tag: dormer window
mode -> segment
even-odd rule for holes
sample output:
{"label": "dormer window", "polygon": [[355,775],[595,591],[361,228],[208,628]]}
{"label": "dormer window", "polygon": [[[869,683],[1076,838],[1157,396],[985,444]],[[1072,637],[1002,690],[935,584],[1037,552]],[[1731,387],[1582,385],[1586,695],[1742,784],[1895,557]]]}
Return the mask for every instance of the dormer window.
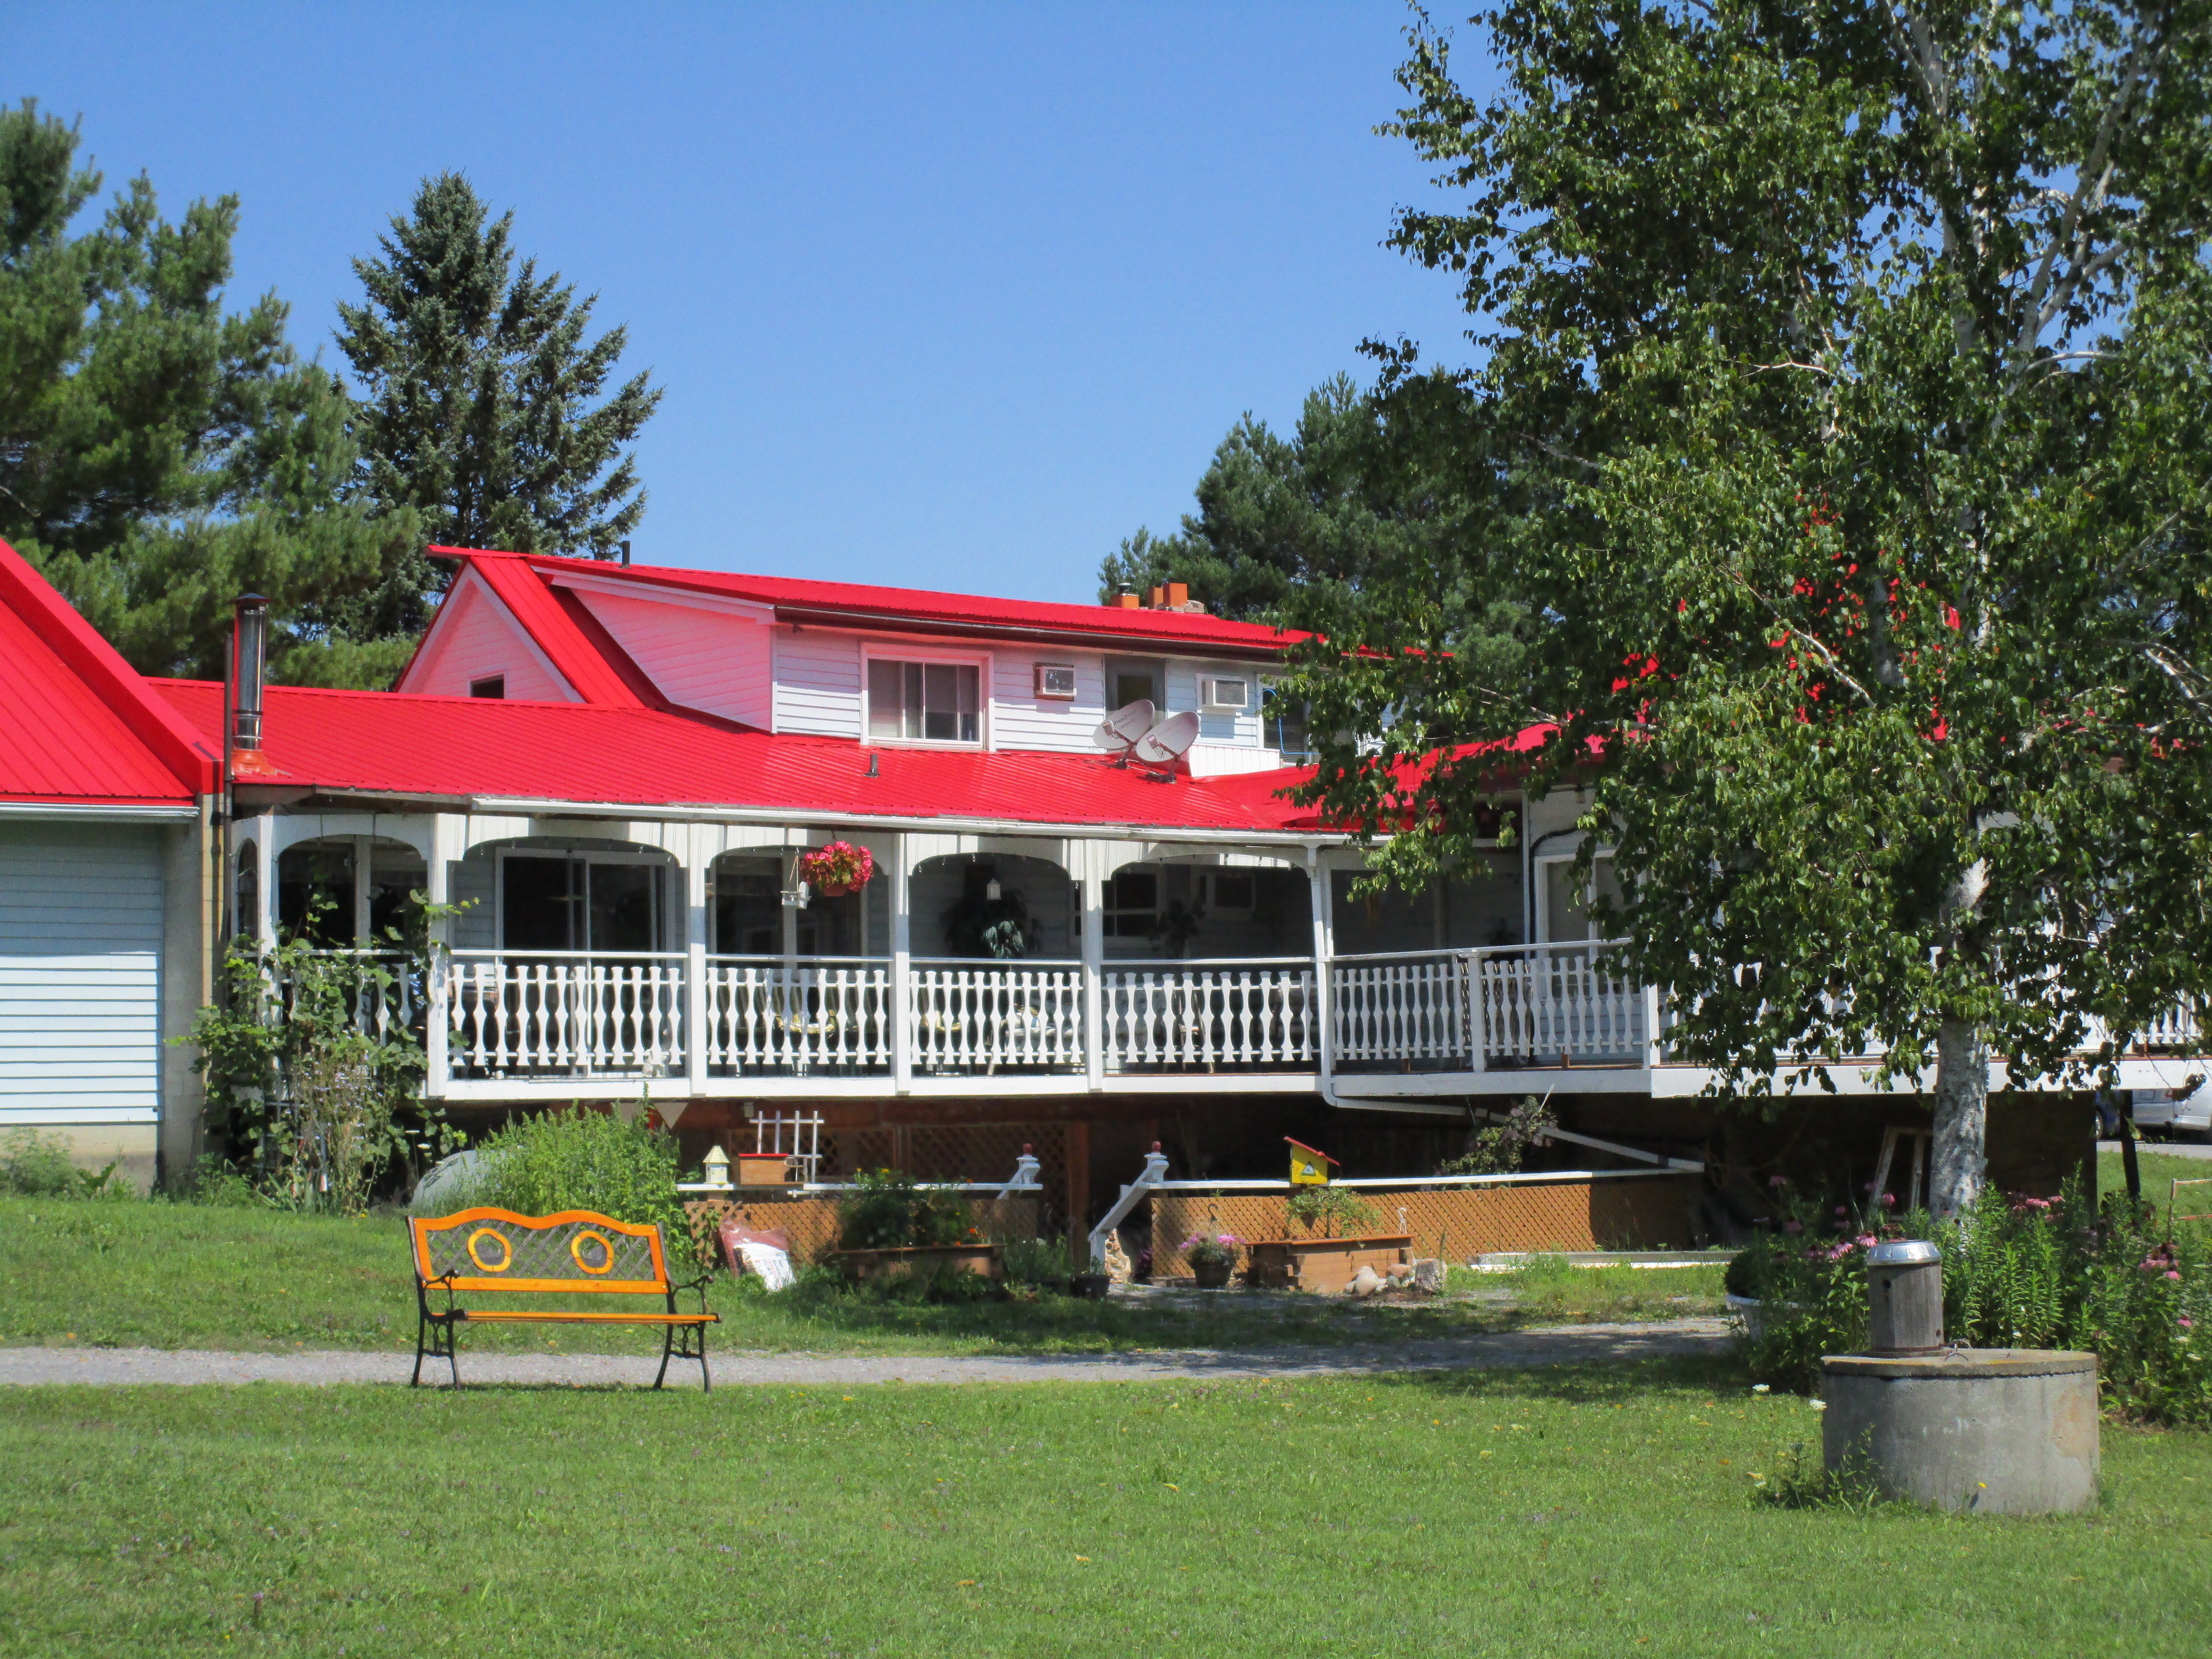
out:
{"label": "dormer window", "polygon": [[981,742],[981,665],[972,662],[872,659],[868,662],[866,735],[874,741],[975,744]]}

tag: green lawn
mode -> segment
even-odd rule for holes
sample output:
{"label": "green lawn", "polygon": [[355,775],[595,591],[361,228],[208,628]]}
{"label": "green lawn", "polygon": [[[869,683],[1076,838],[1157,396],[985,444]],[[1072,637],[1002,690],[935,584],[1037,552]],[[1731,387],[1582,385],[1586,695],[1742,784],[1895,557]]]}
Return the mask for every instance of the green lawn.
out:
{"label": "green lawn", "polygon": [[[394,1215],[356,1219],[161,1203],[0,1199],[0,1342],[245,1349],[413,1347],[416,1311],[402,1219]],[[834,1352],[1097,1352],[1138,1347],[1344,1342],[1449,1335],[1544,1321],[1656,1317],[1714,1310],[1720,1291],[1717,1267],[1662,1273],[1534,1268],[1516,1275],[1454,1275],[1454,1297],[1417,1306],[1366,1307],[1316,1297],[1225,1292],[1167,1298],[1160,1305],[1093,1304],[1061,1297],[950,1306],[914,1305],[846,1296],[771,1298],[740,1295],[726,1279],[714,1286],[710,1304],[725,1317],[714,1347]],[[570,1347],[657,1352],[659,1335],[642,1329],[474,1326],[462,1334],[465,1350]],[[604,1308],[605,1299],[577,1298],[574,1305]]]}
{"label": "green lawn", "polygon": [[[2138,1164],[2142,1192],[2146,1200],[2156,1201],[2162,1215],[2171,1195],[2170,1181],[2212,1179],[2212,1159],[2186,1158],[2155,1151],[2154,1143],[2138,1143]],[[2099,1154],[2098,1178],[2100,1194],[2125,1191],[2123,1157],[2116,1152]],[[2212,1187],[2181,1189],[2182,1213],[2212,1213]]]}
{"label": "green lawn", "polygon": [[0,1407],[0,1653],[902,1655],[1592,1655],[2203,1654],[2212,1604],[2212,1437],[2105,1428],[2106,1508],[2090,1517],[2030,1521],[1769,1507],[1750,1495],[1799,1443],[1818,1448],[1815,1413],[1795,1397],[1753,1395],[1726,1369],[1680,1365],[1324,1382],[642,1392],[240,1389],[15,1391]]}

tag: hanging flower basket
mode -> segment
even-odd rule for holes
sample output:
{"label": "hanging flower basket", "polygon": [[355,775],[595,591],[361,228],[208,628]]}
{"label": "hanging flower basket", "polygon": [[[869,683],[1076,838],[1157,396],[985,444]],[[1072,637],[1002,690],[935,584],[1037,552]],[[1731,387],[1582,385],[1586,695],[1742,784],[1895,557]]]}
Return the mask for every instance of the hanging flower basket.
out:
{"label": "hanging flower basket", "polygon": [[816,895],[833,898],[856,892],[872,879],[874,871],[872,854],[866,848],[839,840],[805,854],[797,860],[798,874]]}

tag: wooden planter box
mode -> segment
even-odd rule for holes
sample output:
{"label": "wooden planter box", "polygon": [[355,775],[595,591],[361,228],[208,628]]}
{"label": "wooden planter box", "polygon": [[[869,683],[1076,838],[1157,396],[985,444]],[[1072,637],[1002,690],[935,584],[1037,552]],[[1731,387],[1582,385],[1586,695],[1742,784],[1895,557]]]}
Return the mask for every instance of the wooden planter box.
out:
{"label": "wooden planter box", "polygon": [[746,1188],[787,1185],[790,1159],[787,1154],[738,1153],[733,1160],[736,1167],[736,1185]]}
{"label": "wooden planter box", "polygon": [[973,1243],[942,1246],[907,1247],[868,1250],[840,1250],[835,1253],[846,1279],[855,1282],[918,1274],[927,1278],[945,1270],[974,1272],[994,1283],[1004,1282],[1003,1246],[994,1243]]}
{"label": "wooden planter box", "polygon": [[1317,1237],[1254,1242],[1249,1245],[1250,1280],[1258,1285],[1339,1293],[1349,1284],[1361,1266],[1372,1267],[1379,1275],[1390,1266],[1408,1261],[1412,1241],[1410,1234],[1330,1238]]}

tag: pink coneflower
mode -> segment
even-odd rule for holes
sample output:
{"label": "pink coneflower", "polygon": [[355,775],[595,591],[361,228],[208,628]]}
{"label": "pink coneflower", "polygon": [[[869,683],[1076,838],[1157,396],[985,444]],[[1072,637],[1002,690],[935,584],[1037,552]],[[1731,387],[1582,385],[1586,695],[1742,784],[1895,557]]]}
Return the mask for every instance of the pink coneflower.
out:
{"label": "pink coneflower", "polygon": [[2168,1269],[2164,1275],[2166,1279],[2178,1282],[2181,1279],[2182,1276],[2178,1270]]}

